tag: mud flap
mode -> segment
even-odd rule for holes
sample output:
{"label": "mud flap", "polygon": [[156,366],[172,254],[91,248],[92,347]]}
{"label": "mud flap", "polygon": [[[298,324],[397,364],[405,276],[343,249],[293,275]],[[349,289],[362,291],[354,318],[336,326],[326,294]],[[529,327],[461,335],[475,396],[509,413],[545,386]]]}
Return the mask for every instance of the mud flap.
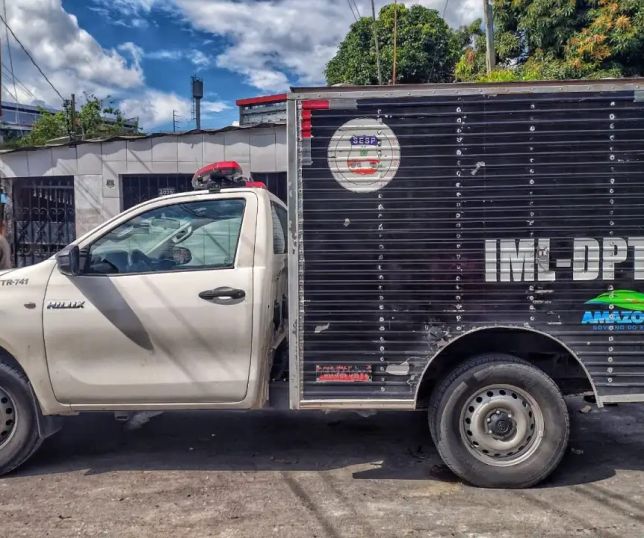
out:
{"label": "mud flap", "polygon": [[45,439],[58,432],[63,427],[63,417],[58,415],[43,415],[37,398],[32,388],[31,387],[33,405],[37,421],[39,435],[41,439]]}

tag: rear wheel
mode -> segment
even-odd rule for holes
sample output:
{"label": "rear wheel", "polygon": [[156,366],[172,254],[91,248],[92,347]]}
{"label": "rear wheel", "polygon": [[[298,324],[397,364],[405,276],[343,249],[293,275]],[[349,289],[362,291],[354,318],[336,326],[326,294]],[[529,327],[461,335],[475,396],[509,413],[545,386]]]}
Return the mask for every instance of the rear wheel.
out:
{"label": "rear wheel", "polygon": [[467,361],[452,372],[438,385],[433,394],[429,412],[430,431],[443,461],[459,476],[476,486],[514,488],[529,487],[541,481],[553,471],[565,453],[569,434],[569,416],[562,394],[554,381],[541,370],[522,360],[509,355],[496,354],[476,357]]}
{"label": "rear wheel", "polygon": [[42,441],[38,427],[38,421],[36,404],[29,384],[25,376],[13,367],[0,362],[0,474],[6,474],[20,465],[33,454]]}

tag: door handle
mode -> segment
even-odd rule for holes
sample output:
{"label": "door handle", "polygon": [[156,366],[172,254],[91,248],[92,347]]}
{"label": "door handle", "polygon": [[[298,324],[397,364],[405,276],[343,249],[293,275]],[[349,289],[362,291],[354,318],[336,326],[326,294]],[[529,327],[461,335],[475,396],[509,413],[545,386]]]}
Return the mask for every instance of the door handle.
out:
{"label": "door handle", "polygon": [[200,298],[208,301],[212,301],[221,304],[236,302],[238,302],[245,298],[245,292],[244,290],[227,287],[220,287],[215,289],[202,291],[198,294]]}

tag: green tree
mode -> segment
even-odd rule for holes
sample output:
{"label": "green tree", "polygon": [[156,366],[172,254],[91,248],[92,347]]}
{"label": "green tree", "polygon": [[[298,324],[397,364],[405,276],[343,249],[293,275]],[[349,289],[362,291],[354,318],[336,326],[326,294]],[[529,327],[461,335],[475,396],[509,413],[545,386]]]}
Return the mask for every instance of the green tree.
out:
{"label": "green tree", "polygon": [[[65,106],[63,110],[55,113],[41,110],[41,115],[34,123],[30,133],[18,140],[17,145],[22,146],[33,146],[42,145],[53,139],[70,136],[81,139],[88,139],[134,133],[130,122],[127,126],[120,110],[107,100],[102,100],[91,94],[86,94],[84,103],[76,114],[72,126],[72,112],[69,106]],[[138,133],[138,126],[133,130]]]}
{"label": "green tree", "polygon": [[[408,8],[402,4],[389,4],[380,10],[376,23],[376,32],[378,37],[384,83],[391,81],[393,73],[394,17],[397,17],[397,66],[396,83],[453,82],[454,67],[460,55],[464,44],[462,33],[451,29],[440,16],[437,11],[417,5]],[[336,55],[327,63],[326,76],[328,84],[347,83],[361,85],[377,84],[378,80],[372,18],[363,17],[351,26],[350,30],[340,45]]]}
{"label": "green tree", "polygon": [[60,137],[67,133],[68,123],[65,113],[62,111],[52,113],[41,109],[41,114],[38,119],[34,122],[31,132],[18,140],[16,145],[25,146],[30,146],[41,145],[50,140]]}
{"label": "green tree", "polygon": [[487,76],[485,70],[485,41],[481,34],[477,35],[466,49],[456,67],[456,79],[461,80],[522,80],[635,76],[644,74],[644,2],[640,0],[492,0],[494,9],[495,31],[495,52],[500,66],[491,76]]}

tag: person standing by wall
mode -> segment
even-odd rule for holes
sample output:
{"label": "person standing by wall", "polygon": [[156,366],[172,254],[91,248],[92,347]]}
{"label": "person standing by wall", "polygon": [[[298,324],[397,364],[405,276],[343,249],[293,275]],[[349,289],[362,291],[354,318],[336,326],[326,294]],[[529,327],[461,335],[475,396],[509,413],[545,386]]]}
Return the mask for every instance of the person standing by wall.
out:
{"label": "person standing by wall", "polygon": [[0,270],[12,269],[11,256],[11,251],[9,243],[5,236],[6,230],[6,225],[4,221],[0,219]]}

